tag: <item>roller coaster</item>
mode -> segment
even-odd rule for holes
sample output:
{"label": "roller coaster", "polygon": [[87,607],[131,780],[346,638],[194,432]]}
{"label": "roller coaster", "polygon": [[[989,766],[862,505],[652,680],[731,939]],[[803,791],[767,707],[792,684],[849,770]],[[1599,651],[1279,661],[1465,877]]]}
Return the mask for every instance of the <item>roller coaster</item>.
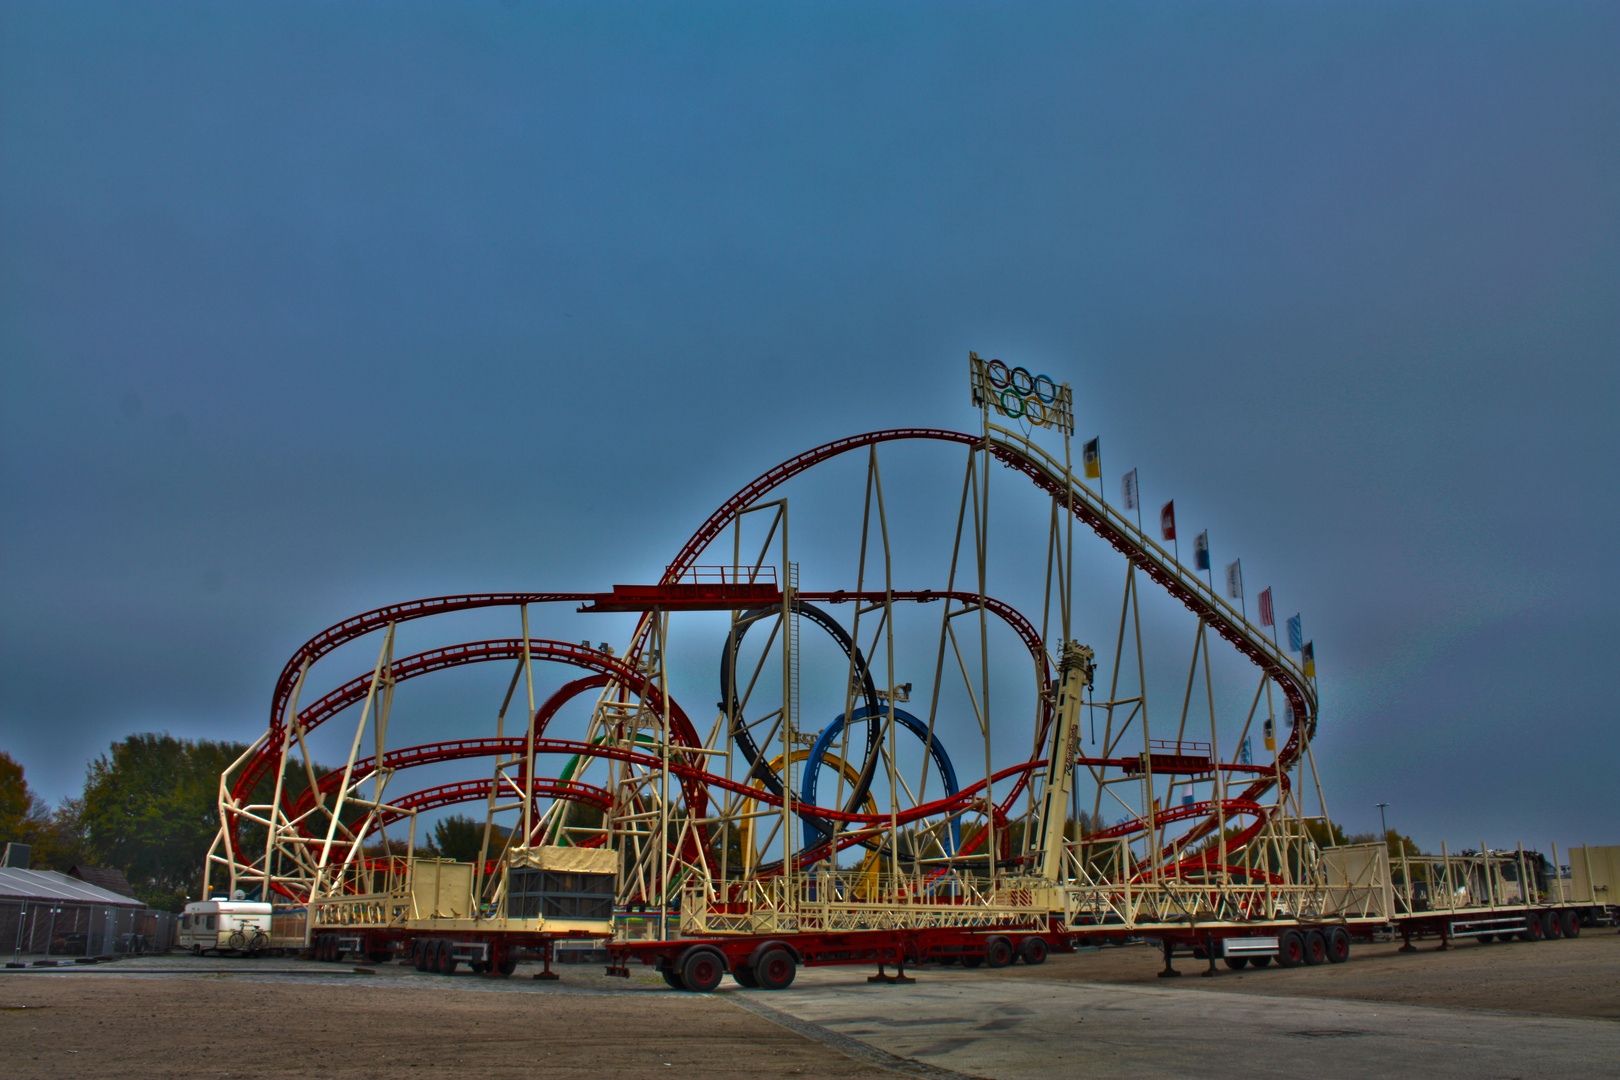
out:
{"label": "roller coaster", "polygon": [[[1279,643],[1269,610],[1259,622],[1142,527],[1139,508],[1106,498],[1094,442],[1075,468],[1073,398],[1068,385],[969,354],[970,390],[978,431],[898,428],[833,440],[772,467],[725,500],[676,553],[657,582],[596,592],[513,592],[434,597],[370,610],[322,631],[295,652],[275,681],[267,730],[222,777],[207,889],[273,902],[276,939],[324,957],[410,958],[421,970],[510,973],[520,959],[551,961],[559,943],[589,943],[608,951],[610,975],[637,961],[658,967],[673,988],[712,990],[727,972],[745,986],[784,987],[799,964],[879,963],[879,979],[904,979],[906,964],[1037,962],[1082,940],[1129,935],[1161,940],[1166,962],[1186,951],[1233,966],[1345,959],[1353,936],[1394,928],[1408,937],[1568,932],[1605,914],[1604,906],[1548,891],[1522,850],[1391,861],[1385,845],[1335,846],[1312,750],[1319,714],[1314,671]],[[388,739],[399,684],[488,662],[512,669],[485,705],[491,726],[468,738],[462,707],[455,738],[396,747]],[[419,851],[419,816],[466,803],[483,808],[480,857],[456,862]],[[398,634],[507,618],[507,635],[395,655]],[[611,613],[636,616],[621,647],[535,635],[532,624],[597,626]],[[886,498],[880,454],[899,454],[920,488]],[[328,672],[369,640],[378,650],[371,668],[338,682]],[[416,768],[463,770],[458,779],[399,793]],[[1116,600],[1092,585],[1111,563],[1123,574]],[[694,707],[719,671],[714,715]],[[826,492],[851,486],[860,498],[834,502]],[[341,754],[342,768],[321,769],[316,756]],[[923,552],[915,535],[952,538]],[[921,533],[899,520],[922,516],[933,526]]]}

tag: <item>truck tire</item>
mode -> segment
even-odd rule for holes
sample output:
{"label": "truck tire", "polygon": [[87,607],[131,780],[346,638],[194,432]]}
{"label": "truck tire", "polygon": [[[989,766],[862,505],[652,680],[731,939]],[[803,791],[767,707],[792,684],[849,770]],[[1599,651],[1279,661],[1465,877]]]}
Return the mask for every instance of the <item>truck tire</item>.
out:
{"label": "truck tire", "polygon": [[1009,939],[999,936],[993,936],[987,940],[985,952],[985,965],[992,968],[999,968],[1007,966],[1013,962],[1015,954],[1012,944]]}
{"label": "truck tire", "polygon": [[1560,914],[1562,924],[1563,936],[1567,938],[1575,938],[1580,935],[1581,927],[1581,921],[1577,912],[1572,909],[1567,909]]}
{"label": "truck tire", "polygon": [[1019,943],[1018,954],[1025,964],[1033,966],[1045,963],[1050,948],[1044,938],[1037,936],[1028,936]]}
{"label": "truck tire", "polygon": [[1249,964],[1249,957],[1239,956],[1228,956],[1223,958],[1224,963],[1230,970],[1242,970]]}
{"label": "truck tire", "polygon": [[1523,941],[1534,942],[1544,940],[1544,928],[1538,912],[1527,912],[1525,916],[1526,929],[1519,932],[1518,937]]}
{"label": "truck tire", "polygon": [[684,991],[688,988],[681,980],[678,972],[673,965],[672,961],[660,968],[660,973],[666,984],[672,989]]}
{"label": "truck tire", "polygon": [[746,963],[739,966],[730,973],[737,984],[746,988],[757,988],[759,985],[752,969]]}
{"label": "truck tire", "polygon": [[1300,966],[1306,963],[1306,949],[1304,935],[1296,930],[1288,930],[1281,935],[1279,943],[1279,952],[1276,959],[1280,967],[1290,968]]}
{"label": "truck tire", "polygon": [[456,972],[459,962],[453,953],[451,942],[441,940],[436,943],[434,970],[440,975],[451,976]]}
{"label": "truck tire", "polygon": [[728,967],[722,954],[710,947],[694,946],[683,953],[679,963],[679,971],[681,979],[687,989],[702,993],[711,992],[718,988]]}
{"label": "truck tire", "polygon": [[417,972],[427,972],[426,957],[426,942],[422,939],[414,939],[412,949],[412,963]]}
{"label": "truck tire", "polygon": [[1328,950],[1326,936],[1322,931],[1313,929],[1305,933],[1305,963],[1309,966],[1318,966],[1327,960]]}
{"label": "truck tire", "polygon": [[753,976],[760,989],[767,990],[781,990],[791,986],[796,976],[796,963],[791,953],[786,948],[776,947],[768,950],[758,959],[753,970]]}
{"label": "truck tire", "polygon": [[1555,940],[1562,937],[1562,923],[1558,912],[1549,910],[1542,913],[1541,917],[1543,929],[1543,936],[1548,940]]}
{"label": "truck tire", "polygon": [[1256,969],[1262,969],[1269,966],[1273,962],[1273,957],[1269,955],[1259,955],[1250,957],[1248,959],[1251,966]]}
{"label": "truck tire", "polygon": [[1351,943],[1350,935],[1344,927],[1338,926],[1330,929],[1327,934],[1327,958],[1329,962],[1337,964],[1347,961],[1350,955]]}

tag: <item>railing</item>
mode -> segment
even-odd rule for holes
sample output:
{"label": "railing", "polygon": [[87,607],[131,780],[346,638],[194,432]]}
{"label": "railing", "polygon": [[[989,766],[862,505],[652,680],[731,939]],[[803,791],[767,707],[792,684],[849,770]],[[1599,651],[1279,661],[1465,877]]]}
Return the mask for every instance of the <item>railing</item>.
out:
{"label": "railing", "polygon": [[1259,651],[1289,671],[1295,682],[1306,694],[1314,713],[1315,708],[1314,693],[1301,665],[1259,627],[1249,622],[1243,610],[1233,604],[1217,590],[1182,565],[1177,558],[1113,504],[1108,503],[1099,490],[1094,491],[1083,479],[1022,433],[990,423],[989,428],[1011,450],[1028,458],[1060,485],[1067,483],[1078,501],[1123,535],[1126,541],[1204,603],[1217,611]]}
{"label": "railing", "polygon": [[807,932],[841,932],[942,927],[1044,927],[1049,907],[1038,905],[1030,890],[1004,886],[991,890],[982,879],[954,870],[936,875],[879,875],[869,871],[817,869],[788,880],[782,877],[728,882],[690,880],[682,890],[680,931],[684,934]]}
{"label": "railing", "polygon": [[735,585],[742,584],[775,585],[777,581],[776,570],[774,565],[748,566],[721,566],[691,566],[681,570],[675,579],[667,580],[673,567],[666,569],[664,584],[686,584]]}

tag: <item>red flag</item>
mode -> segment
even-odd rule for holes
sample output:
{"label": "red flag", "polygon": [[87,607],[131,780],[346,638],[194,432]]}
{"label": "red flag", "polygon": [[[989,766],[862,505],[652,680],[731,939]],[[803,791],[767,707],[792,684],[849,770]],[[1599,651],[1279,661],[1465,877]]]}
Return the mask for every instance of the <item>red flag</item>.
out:
{"label": "red flag", "polygon": [[1161,530],[1163,539],[1167,541],[1174,541],[1176,537],[1174,509],[1173,500],[1164,504],[1161,513]]}
{"label": "red flag", "polygon": [[1258,600],[1261,625],[1265,627],[1274,626],[1274,619],[1271,588],[1269,587],[1259,594]]}

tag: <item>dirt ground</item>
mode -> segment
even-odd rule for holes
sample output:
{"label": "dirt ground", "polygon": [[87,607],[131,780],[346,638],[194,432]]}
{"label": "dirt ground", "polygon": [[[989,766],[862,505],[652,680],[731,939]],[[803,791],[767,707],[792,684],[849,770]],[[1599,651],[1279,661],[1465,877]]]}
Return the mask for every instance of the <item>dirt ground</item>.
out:
{"label": "dirt ground", "polygon": [[[499,985],[465,974],[450,984],[399,965],[382,965],[346,986],[338,978],[349,969],[275,960],[251,978],[207,973],[224,970],[249,975],[250,963],[206,962],[190,975],[137,976],[132,964],[95,972],[0,975],[0,1077],[24,1079],[93,1075],[106,1078],[314,1077],[367,1078],[499,1077],[582,1078],[666,1076],[875,1078],[900,1075],[789,1030],[730,1003],[741,991],[705,996],[666,991],[655,975],[639,971],[632,981],[604,979],[597,968],[564,968],[564,983],[539,985],[520,977]],[[1024,980],[1037,995],[1042,981],[1156,985],[1209,992],[1332,998],[1620,1020],[1620,932],[1591,928],[1577,940],[1481,945],[1470,942],[1440,953],[1427,941],[1417,953],[1399,954],[1398,943],[1356,944],[1347,964],[1199,975],[1206,965],[1191,958],[1176,958],[1184,977],[1160,982],[1158,953],[1142,946],[1053,955],[1043,966],[975,970],[971,977]],[[915,971],[919,979],[963,977],[958,969]],[[195,962],[185,959],[156,961],[175,970]],[[770,1004],[774,995],[747,991],[749,999]],[[276,976],[272,967],[317,977]]]}
{"label": "dirt ground", "polygon": [[15,1080],[62,1077],[135,1078],[360,1078],[515,1077],[561,1080],[656,1076],[722,1078],[793,1076],[840,1078],[893,1076],[716,998],[683,993],[545,994],[433,990],[430,986],[308,985],[201,976],[162,979],[74,974],[9,976],[0,981],[0,1075]]}
{"label": "dirt ground", "polygon": [[1182,978],[1161,981],[1162,955],[1155,949],[1133,946],[1051,956],[1045,964],[1032,970],[1021,965],[987,974],[1012,977],[1127,984],[1152,984],[1221,992],[1356,999],[1416,1005],[1472,1008],[1620,1020],[1620,934],[1613,928],[1589,928],[1576,940],[1479,944],[1471,939],[1440,953],[1434,941],[1416,942],[1416,953],[1399,953],[1399,943],[1354,943],[1350,960],[1342,965],[1233,971],[1220,965],[1214,978],[1199,977],[1208,964],[1186,956],[1173,961]]}

